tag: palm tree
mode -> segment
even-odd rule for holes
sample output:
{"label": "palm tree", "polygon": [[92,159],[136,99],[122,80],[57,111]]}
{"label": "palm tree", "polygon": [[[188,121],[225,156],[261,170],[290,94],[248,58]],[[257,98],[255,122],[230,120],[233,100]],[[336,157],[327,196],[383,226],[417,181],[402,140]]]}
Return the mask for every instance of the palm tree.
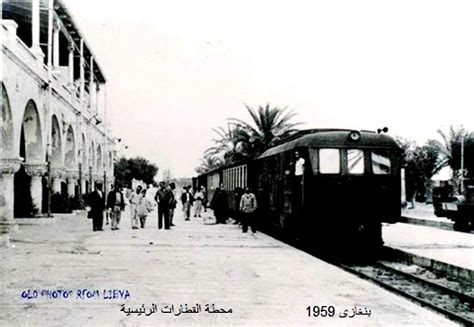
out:
{"label": "palm tree", "polygon": [[458,168],[460,160],[460,146],[463,138],[467,139],[471,133],[462,126],[456,128],[452,126],[450,126],[448,133],[446,133],[440,129],[436,132],[442,137],[443,142],[436,140],[429,140],[428,143],[438,149],[440,156],[436,168],[435,167],[436,172],[442,168],[449,165],[454,171]]}
{"label": "palm tree", "polygon": [[292,123],[288,122],[296,115],[293,111],[288,111],[286,107],[282,108],[277,107],[271,108],[269,103],[264,107],[259,107],[258,112],[254,110],[245,104],[246,107],[253,120],[253,125],[242,120],[234,118],[230,118],[226,127],[220,127],[212,130],[219,136],[211,141],[215,144],[205,151],[201,166],[195,170],[199,173],[203,173],[221,166],[253,158],[260,154],[279,140],[285,138],[298,130],[295,127],[301,123]]}
{"label": "palm tree", "polygon": [[222,166],[222,161],[216,156],[205,155],[203,159],[201,159],[201,163],[199,167],[195,169],[198,174],[202,174],[213,170],[221,166]]}
{"label": "palm tree", "polygon": [[275,107],[271,108],[269,103],[265,107],[259,106],[257,112],[246,104],[244,104],[252,119],[252,125],[235,117],[228,120],[238,128],[239,141],[241,142],[242,150],[250,157],[254,157],[260,154],[278,141],[296,132],[296,127],[301,123],[291,123],[290,120],[296,115],[292,110],[288,111],[287,107],[283,108]]}
{"label": "palm tree", "polygon": [[[462,186],[464,177],[463,173],[470,170],[465,164],[464,168],[464,172],[461,172],[461,143],[464,143],[464,148],[466,149],[466,145],[470,143],[474,138],[474,133],[471,133],[462,126],[458,126],[457,128],[450,126],[448,133],[446,133],[440,129],[436,132],[442,137],[443,143],[436,140],[432,140],[428,141],[430,145],[436,147],[439,153],[438,161],[435,169],[435,173],[437,172],[446,166],[450,166],[453,172],[453,181],[455,185],[455,189],[462,191]],[[466,158],[466,150],[463,156]]]}
{"label": "palm tree", "polygon": [[224,165],[244,160],[250,157],[248,153],[246,145],[250,143],[249,139],[249,135],[243,128],[232,123],[228,123],[226,129],[221,127],[212,130],[218,135],[218,138],[211,140],[216,144],[205,151],[205,156],[215,156],[219,158]]}

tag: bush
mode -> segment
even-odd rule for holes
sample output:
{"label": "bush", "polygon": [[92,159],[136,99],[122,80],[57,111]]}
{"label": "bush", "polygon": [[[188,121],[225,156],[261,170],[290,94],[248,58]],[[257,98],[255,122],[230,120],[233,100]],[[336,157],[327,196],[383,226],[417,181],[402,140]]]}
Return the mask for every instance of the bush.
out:
{"label": "bush", "polygon": [[62,195],[58,193],[56,193],[51,196],[51,212],[56,213],[72,213],[73,210],[80,210],[85,209],[86,205],[84,200],[79,198],[78,196],[70,197],[66,195]]}

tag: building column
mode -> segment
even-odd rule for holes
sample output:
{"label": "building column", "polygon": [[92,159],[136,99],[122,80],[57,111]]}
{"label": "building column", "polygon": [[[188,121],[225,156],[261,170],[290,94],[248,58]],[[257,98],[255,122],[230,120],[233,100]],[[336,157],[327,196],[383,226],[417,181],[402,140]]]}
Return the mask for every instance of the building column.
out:
{"label": "building column", "polygon": [[60,41],[59,35],[60,29],[58,25],[56,25],[53,31],[53,66],[55,67],[59,67],[60,48],[59,39]]}
{"label": "building column", "polygon": [[67,189],[68,197],[74,197],[76,196],[76,192],[75,188],[78,178],[78,172],[75,170],[69,170],[67,173],[66,177],[67,183]]}
{"label": "building column", "polygon": [[94,58],[92,55],[90,58],[90,67],[89,86],[89,106],[91,109],[93,113],[97,113],[97,103],[94,103],[94,96],[93,91],[95,91],[94,82]]}
{"label": "building column", "polygon": [[31,177],[31,193],[33,201],[34,204],[38,211],[37,214],[41,214],[42,212],[42,192],[42,174],[38,173],[37,174],[33,174]]}
{"label": "building column", "polygon": [[82,194],[87,196],[88,192],[86,183],[89,182],[89,184],[91,179],[90,177],[89,170],[85,171],[85,173],[83,169],[82,176],[82,184],[83,188],[82,189]]}
{"label": "building column", "polygon": [[20,167],[20,161],[15,159],[0,159],[0,231],[0,247],[9,247],[9,234],[16,226],[14,219],[14,174]]}
{"label": "building column", "polygon": [[88,175],[89,181],[89,186],[91,192],[94,188],[94,182],[95,184],[93,169],[91,163],[89,166],[89,171]]}
{"label": "building column", "polygon": [[42,177],[46,171],[46,164],[41,163],[37,164],[24,164],[27,174],[31,176],[31,195],[35,206],[38,210],[38,214],[42,213],[42,189],[43,191],[42,184]]}
{"label": "building column", "polygon": [[100,86],[98,82],[95,86],[95,112],[98,113],[99,111],[99,102],[100,90]]}
{"label": "building column", "polygon": [[56,193],[60,194],[61,192],[61,177],[59,176],[55,176],[57,177],[53,177],[52,187],[52,191],[54,195]]}
{"label": "building column", "polygon": [[69,53],[68,61],[69,75],[69,83],[71,87],[74,83],[74,47],[72,42],[70,42],[68,47]]}
{"label": "building column", "polygon": [[80,71],[80,96],[81,104],[83,103],[85,94],[85,80],[84,61],[84,41],[81,37],[80,44],[80,63],[79,67]]}
{"label": "building column", "polygon": [[40,0],[32,0],[32,16],[31,20],[32,30],[32,43],[31,50],[35,55],[39,55],[41,59],[45,60],[44,59],[44,54],[40,46]]}
{"label": "building column", "polygon": [[61,173],[63,169],[61,168],[60,168],[55,167],[51,168],[52,188],[52,194],[59,193],[57,194],[61,194],[61,187],[62,173]]}
{"label": "building column", "polygon": [[86,181],[84,178],[80,180],[80,186],[82,194],[83,195],[85,195],[87,191],[86,188]]}
{"label": "building column", "polygon": [[70,178],[67,181],[67,187],[68,197],[74,197],[76,196],[75,189],[76,183],[76,179]]}

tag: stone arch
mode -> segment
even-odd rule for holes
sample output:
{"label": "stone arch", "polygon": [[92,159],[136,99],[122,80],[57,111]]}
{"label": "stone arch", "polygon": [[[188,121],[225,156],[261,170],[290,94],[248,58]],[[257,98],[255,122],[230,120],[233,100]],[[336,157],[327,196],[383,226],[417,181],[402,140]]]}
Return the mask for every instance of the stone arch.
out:
{"label": "stone arch", "polygon": [[65,152],[65,164],[66,168],[71,169],[76,167],[76,145],[74,131],[72,125],[69,125],[69,126],[66,133]]}
{"label": "stone arch", "polygon": [[62,166],[62,157],[63,159],[62,150],[62,142],[60,125],[57,116],[53,114],[51,120],[51,165],[54,167],[58,167]]}
{"label": "stone arch", "polygon": [[20,156],[24,158],[25,162],[44,162],[43,149],[42,132],[40,119],[37,108],[36,104],[33,100],[29,100],[27,104],[24,112],[21,130],[20,143]]}
{"label": "stone arch", "polygon": [[14,130],[12,117],[12,113],[8,96],[6,89],[3,83],[1,84],[2,92],[2,98],[1,121],[0,119],[1,125],[1,143],[3,152],[2,155],[4,157],[14,157]]}

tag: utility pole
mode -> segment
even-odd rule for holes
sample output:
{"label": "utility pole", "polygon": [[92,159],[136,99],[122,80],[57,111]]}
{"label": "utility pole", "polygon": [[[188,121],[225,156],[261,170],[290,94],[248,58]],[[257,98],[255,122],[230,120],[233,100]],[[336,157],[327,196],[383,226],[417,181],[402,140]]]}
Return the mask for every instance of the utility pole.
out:
{"label": "utility pole", "polygon": [[[105,142],[104,143],[104,157],[103,161],[104,171],[104,194],[107,194],[107,173],[108,151],[108,146],[107,125],[107,89],[105,83],[104,84],[104,105],[103,118],[104,138]],[[104,196],[104,199],[106,199],[106,196]]]}
{"label": "utility pole", "polygon": [[51,217],[51,196],[52,192],[51,159],[52,151],[51,136],[52,130],[51,126],[52,88],[52,49],[53,27],[53,0],[48,0],[48,31],[47,52],[48,90],[48,107],[47,122],[45,125],[47,129],[47,151],[46,155],[47,165],[47,182],[48,186],[47,188],[48,192],[47,199],[47,217]]}
{"label": "utility pole", "polygon": [[464,132],[461,136],[461,159],[460,164],[461,176],[460,181],[461,183],[460,188],[461,194],[464,194],[464,139],[465,137]]}

